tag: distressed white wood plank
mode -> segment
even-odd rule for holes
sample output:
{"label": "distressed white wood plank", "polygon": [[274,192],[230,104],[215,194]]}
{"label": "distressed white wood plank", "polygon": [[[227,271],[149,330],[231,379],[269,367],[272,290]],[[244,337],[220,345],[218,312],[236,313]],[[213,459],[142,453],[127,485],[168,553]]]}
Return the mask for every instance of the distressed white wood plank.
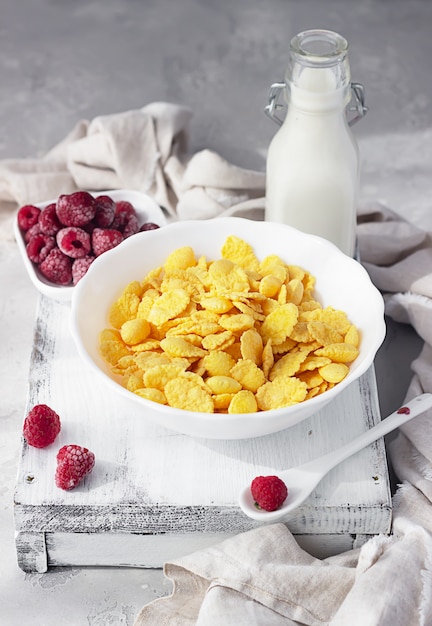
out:
{"label": "distressed white wood plank", "polygon": [[[70,533],[46,533],[46,544],[49,555],[48,566],[53,567],[69,565],[87,567],[96,563],[101,566],[159,568],[167,561],[176,559],[196,551],[205,549],[226,539],[234,534],[202,534],[198,537],[187,533],[180,534],[156,535],[112,533],[95,534],[87,533],[76,534]],[[318,558],[325,558],[354,548],[355,536],[338,534],[330,535],[300,535],[295,537],[301,547]]]}
{"label": "distressed white wood plank", "polygon": [[[319,413],[289,429],[269,436],[246,440],[220,441],[191,438],[159,427],[141,414],[126,414],[121,400],[105,387],[100,379],[80,362],[69,333],[69,305],[42,298],[39,303],[31,365],[27,408],[45,402],[54,408],[62,417],[62,431],[54,444],[41,451],[23,444],[15,497],[16,528],[22,532],[110,533],[114,532],[161,534],[230,534],[250,529],[259,524],[246,518],[237,506],[238,491],[257,474],[268,473],[303,462],[338,447],[372,426],[380,419],[373,368]],[[391,503],[384,443],[380,440],[341,464],[326,477],[287,526],[297,534],[375,534],[390,531]],[[96,468],[82,485],[68,493],[55,487],[54,478],[57,449],[67,443],[78,443],[92,449],[96,456]]]}

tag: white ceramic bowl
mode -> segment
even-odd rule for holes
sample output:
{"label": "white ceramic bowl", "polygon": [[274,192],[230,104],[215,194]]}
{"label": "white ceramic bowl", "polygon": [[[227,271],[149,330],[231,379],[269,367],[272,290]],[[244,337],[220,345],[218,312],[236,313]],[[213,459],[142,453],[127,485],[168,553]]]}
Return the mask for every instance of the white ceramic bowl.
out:
{"label": "white ceramic bowl", "polygon": [[[315,413],[332,400],[370,367],[385,335],[384,306],[381,295],[371,282],[366,270],[356,261],[343,254],[332,244],[318,237],[304,234],[288,226],[233,217],[202,221],[182,221],[167,225],[162,229],[137,234],[97,259],[74,289],[71,314],[71,330],[78,350],[84,362],[100,375],[102,381],[125,400],[125,413],[142,414],[142,419],[150,419],[165,427],[191,436],[216,439],[238,439],[255,437],[276,432],[290,427]],[[357,324],[362,337],[359,356],[350,367],[350,372],[342,382],[319,396],[290,407],[248,414],[210,414],[180,410],[148,401],[129,391],[116,382],[107,364],[99,354],[99,332],[108,326],[107,315],[110,306],[129,282],[142,279],[148,271],[163,264],[168,254],[178,247],[190,245],[198,256],[205,255],[208,261],[221,258],[220,250],[227,236],[232,234],[242,238],[253,246],[256,256],[261,259],[270,254],[278,254],[286,263],[303,266],[316,277],[316,296],[323,306],[330,306],[345,311],[352,323]]]}
{"label": "white ceramic bowl", "polygon": [[[54,299],[62,301],[70,301],[75,286],[67,286],[55,285],[44,277],[39,271],[37,267],[28,257],[26,250],[26,245],[21,231],[18,225],[17,217],[15,217],[13,224],[14,235],[21,253],[24,264],[31,280],[34,286],[43,294]],[[146,222],[153,222],[163,227],[166,223],[166,219],[163,212],[154,200],[147,195],[137,191],[131,190],[109,190],[107,191],[90,192],[93,196],[108,195],[115,201],[123,200],[131,202],[135,208],[140,226]],[[36,203],[33,205],[41,209],[56,201],[56,199],[41,203]]]}

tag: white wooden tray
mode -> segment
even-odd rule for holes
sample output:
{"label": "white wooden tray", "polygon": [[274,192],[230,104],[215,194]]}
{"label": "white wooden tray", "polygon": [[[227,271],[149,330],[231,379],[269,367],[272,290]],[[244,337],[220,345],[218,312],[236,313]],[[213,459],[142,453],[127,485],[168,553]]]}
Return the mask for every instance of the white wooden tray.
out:
{"label": "white wooden tray", "polygon": [[[27,410],[39,403],[46,403],[58,412],[62,419],[62,431],[53,445],[41,450],[29,447],[24,440],[15,493],[16,546],[18,563],[24,571],[44,572],[50,567],[68,565],[160,567],[165,562],[259,525],[244,516],[237,505],[238,491],[255,476],[303,462],[336,448],[373,425],[380,419],[374,371],[370,370],[321,412],[288,430],[270,436],[238,441],[219,441],[190,438],[161,428],[137,415],[126,414],[121,402],[80,361],[69,333],[69,305],[40,296],[37,314],[33,351],[30,365]],[[372,535],[389,532],[391,521],[391,497],[384,442],[380,440],[344,462],[328,475],[287,525],[303,547],[321,558],[360,544]],[[96,455],[96,467],[82,485],[68,493],[55,487],[54,478],[57,450],[66,443],[75,443],[89,447]]]}

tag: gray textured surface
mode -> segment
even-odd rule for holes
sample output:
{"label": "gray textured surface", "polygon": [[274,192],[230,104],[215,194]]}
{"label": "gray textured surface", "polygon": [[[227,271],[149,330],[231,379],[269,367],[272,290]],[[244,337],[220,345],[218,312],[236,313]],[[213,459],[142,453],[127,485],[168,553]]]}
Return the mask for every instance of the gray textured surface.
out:
{"label": "gray textured surface", "polygon": [[[158,99],[189,105],[193,111],[190,151],[211,147],[236,164],[264,170],[267,146],[276,128],[263,114],[269,85],[284,74],[289,38],[300,30],[317,27],[336,29],[349,40],[353,79],[365,84],[370,114],[354,128],[360,143],[363,165],[361,200],[380,200],[424,227],[432,228],[432,127],[430,114],[432,97],[431,64],[432,41],[430,34],[432,3],[427,0],[265,0],[74,0],[0,0],[0,158],[40,156],[63,137],[79,119],[136,108]],[[47,575],[24,575],[15,564],[11,504],[25,398],[35,299],[35,293],[11,245],[0,250],[0,282],[2,286],[0,340],[0,378],[2,382],[0,516],[2,559],[0,575],[0,626],[17,626],[29,622],[39,626],[131,625],[139,607],[155,597],[169,592],[170,586],[159,571],[121,570],[65,570]],[[378,384],[383,414],[397,407],[403,396],[410,376],[409,363],[420,347],[411,329],[390,323],[387,339],[377,358]]]}

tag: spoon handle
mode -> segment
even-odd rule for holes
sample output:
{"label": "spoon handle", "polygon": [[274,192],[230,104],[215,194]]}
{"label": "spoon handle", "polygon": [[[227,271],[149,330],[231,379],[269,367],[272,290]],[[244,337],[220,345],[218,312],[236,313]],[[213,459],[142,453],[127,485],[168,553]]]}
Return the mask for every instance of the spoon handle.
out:
{"label": "spoon handle", "polygon": [[432,393],[424,393],[416,397],[373,427],[338,449],[322,456],[312,461],[305,463],[302,468],[312,471],[328,471],[337,465],[341,462],[370,444],[432,407]]}

